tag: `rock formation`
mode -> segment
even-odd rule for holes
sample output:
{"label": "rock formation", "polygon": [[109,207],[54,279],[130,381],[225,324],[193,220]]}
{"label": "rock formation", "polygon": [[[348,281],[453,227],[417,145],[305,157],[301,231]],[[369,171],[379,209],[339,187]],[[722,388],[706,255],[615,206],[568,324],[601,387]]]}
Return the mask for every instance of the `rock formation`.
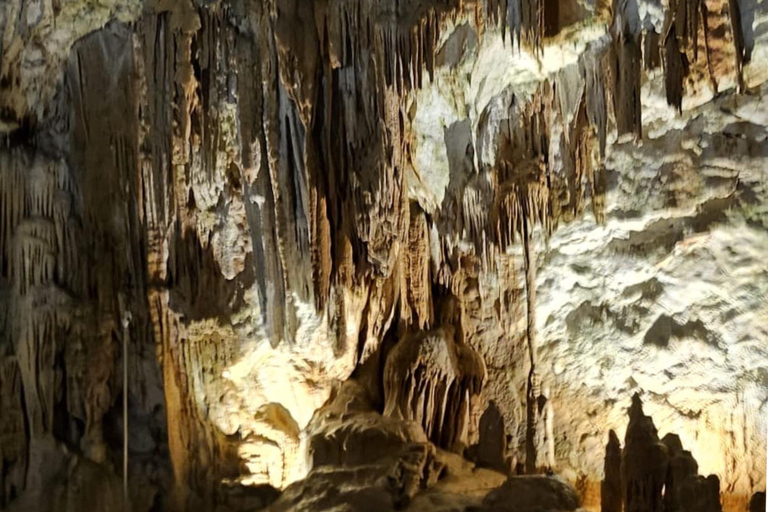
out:
{"label": "rock formation", "polygon": [[487,512],[525,511],[530,512],[545,510],[560,511],[572,511],[579,508],[580,500],[574,489],[565,483],[554,478],[542,476],[511,477],[503,485],[489,493],[482,502]]}
{"label": "rock formation", "polygon": [[601,511],[608,512],[621,512],[623,508],[624,498],[622,491],[622,475],[621,471],[622,457],[621,445],[618,437],[614,431],[610,429],[609,434],[609,440],[606,446],[604,472],[605,476],[601,488]]}
{"label": "rock formation", "polygon": [[[683,450],[682,444],[679,437],[674,434],[668,434],[662,439],[662,443],[667,447],[669,458],[669,463],[665,485],[664,500],[665,511],[675,511],[685,508],[682,500],[681,489],[684,484],[689,478],[698,475],[698,465],[690,451]],[[719,503],[719,495],[717,500]]]}
{"label": "rock formation", "polygon": [[750,500],[749,504],[749,508],[750,512],[756,512],[761,510],[765,510],[766,500],[766,492],[759,492],[754,494]]}
{"label": "rock formation", "polygon": [[469,459],[475,461],[478,466],[490,468],[504,474],[511,472],[510,461],[507,455],[507,441],[504,426],[504,419],[495,403],[491,401],[479,420],[478,427],[478,443],[468,448],[465,454]]}
{"label": "rock formation", "polygon": [[457,340],[452,328],[443,328],[427,332],[422,335],[405,337],[389,353],[384,371],[385,416],[414,421],[422,426],[428,437],[435,445],[451,450],[461,451],[466,444],[466,429],[471,400],[479,395],[485,375],[485,369],[482,360],[474,351]]}
{"label": "rock formation", "polygon": [[480,507],[504,511],[514,493],[530,494],[527,509],[575,510],[574,490],[552,478],[509,479],[461,460],[462,455],[498,471],[560,471],[588,498],[604,475],[609,510],[615,510],[617,437],[604,468],[601,454],[604,430],[619,427],[625,396],[643,387],[679,440],[659,441],[653,422],[634,404],[620,466],[627,510],[715,509],[715,480],[698,478],[683,443],[699,456],[702,471],[716,473],[734,511],[763,486],[766,376],[768,369],[764,257],[768,250],[764,84],[768,77],[768,9],[764,0],[634,0],[562,2],[543,0],[7,0],[0,4],[0,510],[244,510],[269,505],[275,510],[324,510],[336,507]]}
{"label": "rock formation", "polygon": [[[679,435],[669,433],[660,442],[652,419],[644,414],[640,397],[635,393],[630,409],[625,446],[622,451],[618,439],[614,432],[610,430],[605,459],[605,477],[602,490],[602,510],[646,510],[722,512],[719,478],[715,474],[705,477],[698,474],[698,465],[690,451],[684,450]],[[618,484],[623,491],[623,496],[616,493]],[[621,474],[616,472],[620,466]]]}
{"label": "rock formation", "polygon": [[640,398],[636,393],[632,399],[632,405],[629,411],[629,422],[622,457],[621,471],[625,510],[629,512],[647,511],[658,512],[664,511],[662,497],[668,472],[669,456],[667,448],[659,439],[652,419],[648,416],[644,415]]}

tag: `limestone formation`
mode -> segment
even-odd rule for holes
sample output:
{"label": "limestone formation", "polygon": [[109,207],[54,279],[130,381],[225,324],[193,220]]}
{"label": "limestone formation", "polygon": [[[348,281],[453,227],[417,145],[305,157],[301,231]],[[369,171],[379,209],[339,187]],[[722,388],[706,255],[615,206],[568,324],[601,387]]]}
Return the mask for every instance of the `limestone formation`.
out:
{"label": "limestone formation", "polygon": [[[639,395],[634,394],[630,409],[625,448],[621,451],[618,439],[612,430],[609,435],[609,442],[606,448],[605,467],[606,478],[603,483],[602,494],[602,509],[613,510],[646,510],[722,512],[719,478],[715,475],[705,477],[698,474],[698,465],[690,451],[684,450],[679,435],[669,433],[660,442],[652,418],[643,413],[642,402]],[[624,495],[615,494],[620,484]],[[621,474],[618,480],[616,471],[620,464]]]}
{"label": "limestone formation", "polygon": [[289,510],[332,510],[335,506],[353,510],[392,510],[403,507],[421,490],[435,483],[443,467],[420,425],[410,422],[401,422],[376,412],[367,401],[364,388],[353,381],[347,381],[330,402],[317,411],[308,428],[308,440],[311,471],[305,480],[288,487],[283,494],[268,510],[274,511]]}
{"label": "limestone formation", "polygon": [[371,406],[365,396],[365,390],[351,379],[345,383],[333,399],[316,413],[307,429],[309,462],[311,468],[326,466],[351,466],[362,465],[387,458],[397,453],[408,444],[428,444],[428,440],[420,424],[407,421],[403,422],[389,416],[383,416]]}
{"label": "limestone formation", "polygon": [[[271,510],[469,510],[573,510],[580,505],[571,486],[544,476],[500,481],[510,472],[549,470],[565,475],[591,507],[604,477],[604,509],[618,512],[619,481],[627,512],[719,511],[718,488],[728,511],[739,509],[765,484],[766,302],[768,120],[762,98],[768,78],[768,8],[763,0],[9,0],[0,2],[0,510],[238,511],[271,505]],[[679,433],[660,442],[653,422],[634,404],[622,456],[614,435],[602,460],[603,434],[622,425],[626,396],[644,388],[661,429]]]}
{"label": "limestone formation", "polygon": [[681,510],[701,512],[722,512],[720,500],[720,481],[718,477],[714,475],[706,477],[699,475],[689,477],[681,483],[677,491],[681,505]]}
{"label": "limestone formation", "polygon": [[640,398],[636,393],[632,399],[632,405],[629,411],[629,422],[623,451],[621,468],[625,510],[629,512],[647,511],[658,512],[663,511],[662,493],[665,485],[669,461],[669,455],[667,447],[660,441],[652,419],[644,414]]}
{"label": "limestone formation", "polygon": [[384,394],[385,400],[384,415],[416,422],[423,427],[429,439],[438,446],[451,450],[459,450],[466,445],[466,430],[471,400],[480,393],[485,375],[485,367],[479,355],[456,338],[455,330],[451,327],[443,327],[424,333],[405,337],[389,353],[384,371]]}
{"label": "limestone formation", "polygon": [[491,401],[479,420],[478,429],[478,443],[468,448],[465,453],[470,459],[475,461],[478,466],[493,469],[502,473],[509,473],[511,469],[509,460],[507,456],[507,441],[504,426],[504,420],[496,404]]}
{"label": "limestone formation", "polygon": [[509,512],[513,511],[530,512],[549,510],[554,511],[573,511],[579,508],[580,500],[574,488],[556,478],[543,476],[511,477],[500,487],[490,492],[483,501],[484,509],[490,512]]}
{"label": "limestone formation", "polygon": [[766,498],[766,492],[759,492],[754,494],[750,500],[749,504],[749,508],[750,512],[755,512],[765,510]]}
{"label": "limestone formation", "polygon": [[622,475],[621,470],[622,456],[621,445],[617,435],[612,429],[609,433],[609,440],[606,446],[604,472],[604,478],[601,488],[601,510],[605,512],[621,512],[623,508],[624,498],[622,492]]}
{"label": "limestone formation", "polygon": [[682,444],[679,437],[674,434],[668,434],[661,440],[667,447],[670,458],[668,471],[665,485],[664,498],[665,510],[670,511],[677,511],[684,507],[682,500],[681,492],[683,487],[689,478],[694,477],[698,474],[698,465],[690,451],[683,450]]}

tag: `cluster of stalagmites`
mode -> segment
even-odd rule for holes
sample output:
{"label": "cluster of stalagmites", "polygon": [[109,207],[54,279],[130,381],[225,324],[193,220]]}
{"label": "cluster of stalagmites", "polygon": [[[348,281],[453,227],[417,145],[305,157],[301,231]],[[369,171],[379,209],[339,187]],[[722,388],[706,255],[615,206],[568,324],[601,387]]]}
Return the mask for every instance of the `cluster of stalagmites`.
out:
{"label": "cluster of stalagmites", "polygon": [[652,419],[644,414],[639,396],[634,394],[629,412],[629,421],[623,451],[615,431],[610,431],[609,441],[606,447],[605,468],[605,478],[602,484],[601,509],[606,512],[696,512],[721,512],[719,477],[712,475],[705,477],[698,474],[698,465],[690,451],[684,450],[680,438],[670,433],[660,440]]}

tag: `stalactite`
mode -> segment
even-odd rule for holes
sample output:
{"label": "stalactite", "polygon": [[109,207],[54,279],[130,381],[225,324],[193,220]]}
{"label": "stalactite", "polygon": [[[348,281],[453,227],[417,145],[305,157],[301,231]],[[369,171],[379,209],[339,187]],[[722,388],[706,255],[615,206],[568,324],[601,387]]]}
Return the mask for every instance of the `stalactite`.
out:
{"label": "stalactite", "polygon": [[638,139],[642,138],[641,90],[642,55],[636,0],[621,1],[614,1],[613,18],[610,32],[613,40],[611,55],[611,66],[613,81],[613,99],[617,130],[619,135],[631,133]]}
{"label": "stalactite", "polygon": [[675,0],[670,3],[666,13],[664,28],[662,36],[665,71],[665,81],[668,103],[681,111],[684,90],[697,87],[704,77],[710,84],[713,94],[717,94],[722,82],[732,80],[740,92],[744,91],[743,69],[743,60],[745,55],[743,31],[738,3],[734,0]]}
{"label": "stalactite", "polygon": [[604,66],[605,55],[601,53],[590,53],[583,58],[580,63],[584,73],[586,82],[585,89],[585,111],[591,125],[596,131],[599,147],[599,156],[601,161],[605,157],[607,129],[607,112],[605,82],[605,73],[601,71],[608,66]]}
{"label": "stalactite", "polygon": [[17,358],[10,356],[4,355],[0,367],[0,410],[4,411],[0,418],[0,465],[4,468],[0,478],[0,506],[5,508],[13,497],[19,495],[23,489],[27,470],[28,448],[28,438],[25,431],[25,410],[23,404],[23,384]]}
{"label": "stalactite", "polygon": [[690,61],[696,61],[698,54],[698,35],[700,26],[699,21],[703,0],[676,0],[669,3],[669,8],[674,17],[675,31],[680,50],[685,53]]}
{"label": "stalactite", "polygon": [[741,13],[738,0],[728,0],[730,28],[733,35],[733,39],[735,54],[735,63],[738,91],[742,93],[746,92],[746,86],[743,75],[743,67],[747,60],[744,31],[742,25]]}
{"label": "stalactite", "polygon": [[[129,308],[142,310],[162,364],[170,454],[182,509],[210,506],[212,490],[224,472],[217,457],[231,448],[232,439],[222,440],[197,397],[232,358],[232,345],[216,347],[200,324],[220,320],[222,330],[245,303],[255,312],[244,337],[266,337],[274,350],[292,350],[307,313],[299,308],[312,303],[334,339],[332,355],[341,358],[350,342],[358,346],[350,358],[361,364],[381,350],[383,339],[398,328],[408,333],[391,354],[407,359],[405,376],[389,366],[387,411],[419,421],[436,444],[455,449],[463,436],[469,401],[480,391],[485,369],[474,346],[494,308],[501,317],[519,300],[509,290],[499,291],[498,304],[487,305],[487,276],[493,270],[514,284],[515,272],[508,249],[520,242],[525,256],[530,373],[527,381],[528,435],[535,439],[540,393],[536,366],[535,229],[548,237],[559,223],[582,215],[588,195],[597,221],[603,220],[608,93],[613,97],[617,131],[641,137],[640,54],[652,70],[659,42],[651,31],[642,44],[630,2],[615,2],[610,51],[595,42],[575,66],[548,80],[527,100],[512,95],[494,162],[474,162],[474,145],[467,148],[468,176],[451,194],[451,209],[427,213],[409,199],[406,178],[413,165],[412,92],[434,78],[441,32],[448,22],[466,21],[475,8],[474,24],[492,23],[540,59],[556,13],[542,0],[507,0],[414,2],[358,1],[286,1],[231,5],[187,0],[161,3],[147,9],[133,28],[108,28],[74,48],[65,80],[72,112],[70,170],[62,163],[6,165],[7,161],[30,163],[31,147],[0,153],[0,255],[3,276],[13,282],[13,300],[37,310],[11,319],[24,352],[0,384],[1,394],[23,381],[34,436],[49,433],[56,407],[51,374],[57,357],[98,362],[67,374],[67,413],[87,424],[82,450],[94,458],[108,459],[101,426],[115,399],[110,386],[116,363],[116,288],[137,296]],[[733,58],[740,81],[744,44],[737,3],[717,1],[673,1],[662,38],[668,101],[680,110],[691,61],[706,66],[713,81],[729,76]],[[254,255],[229,266],[216,258],[216,233],[235,223]],[[452,293],[461,304],[450,322],[433,310],[443,295]],[[294,456],[296,436],[276,436],[280,456]],[[83,339],[78,349],[61,346],[60,333]],[[732,34],[735,51],[720,47],[719,29]],[[570,160],[560,169],[549,155],[562,148]],[[281,486],[287,479],[285,463],[273,482]],[[605,67],[612,67],[613,82],[606,93]],[[266,431],[274,418],[266,413],[258,418]],[[525,463],[535,470],[536,453],[529,453]],[[494,319],[512,330],[513,318]],[[15,407],[21,397],[0,395]],[[0,458],[13,451],[2,444]],[[55,290],[41,300],[43,288]]]}
{"label": "stalactite", "polygon": [[508,35],[512,48],[517,43],[518,47],[527,47],[537,58],[541,58],[543,53],[543,43],[545,35],[546,4],[545,0],[482,0],[481,4],[483,8],[485,17],[489,23],[500,27],[504,40]]}
{"label": "stalactite", "polygon": [[534,54],[540,57],[542,53],[542,46],[544,34],[545,13],[544,12],[544,0],[519,0],[521,5],[521,32],[523,36],[523,41],[527,40],[534,51]]}
{"label": "stalactite", "polygon": [[678,40],[675,27],[668,11],[665,23],[666,28],[665,32],[663,48],[665,71],[664,73],[667,103],[677,109],[679,113],[682,113],[682,106],[684,79],[688,73],[688,64],[686,55],[680,51]]}
{"label": "stalactite", "polygon": [[644,70],[647,72],[657,69],[661,63],[661,50],[660,35],[652,28],[644,30],[643,35],[643,56]]}
{"label": "stalactite", "polygon": [[507,14],[520,8],[516,5],[509,4],[516,4],[521,0],[484,0],[483,5],[485,12],[485,16],[490,23],[501,26],[502,38],[506,38],[508,25],[511,20],[513,24],[509,25],[510,37],[510,43],[514,45],[515,39],[519,38],[519,21],[515,19]]}
{"label": "stalactite", "polygon": [[563,151],[572,163],[573,167],[572,175],[566,177],[569,199],[565,207],[568,214],[566,221],[582,214],[584,210],[584,199],[588,192],[592,200],[593,210],[598,221],[602,219],[601,203],[602,199],[599,181],[599,170],[594,169],[596,159],[594,154],[595,142],[595,131],[590,125],[588,120],[586,95],[582,95],[578,103],[577,111],[570,126],[565,126],[566,134],[570,134],[566,140],[566,147]]}
{"label": "stalactite", "polygon": [[23,386],[24,398],[30,441],[35,442],[51,432],[52,428],[54,398],[53,400],[54,359],[57,348],[55,345],[56,313],[51,304],[38,303],[35,308],[28,307],[33,303],[30,295],[23,303],[19,300],[17,313],[18,342],[17,355]]}
{"label": "stalactite", "polygon": [[0,257],[3,263],[0,267],[7,272],[9,262],[11,246],[11,238],[25,211],[24,174],[20,165],[13,165],[14,160],[24,164],[26,160],[24,153],[17,150],[12,153],[4,151],[0,153],[0,195],[2,195],[2,211],[0,211]]}

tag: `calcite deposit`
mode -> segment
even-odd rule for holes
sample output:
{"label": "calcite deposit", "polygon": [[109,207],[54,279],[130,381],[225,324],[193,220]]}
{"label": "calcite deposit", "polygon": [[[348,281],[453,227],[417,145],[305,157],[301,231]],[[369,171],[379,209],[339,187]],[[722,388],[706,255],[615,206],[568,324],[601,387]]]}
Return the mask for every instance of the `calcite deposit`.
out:
{"label": "calcite deposit", "polygon": [[[669,511],[678,510],[721,512],[720,491],[720,480],[716,475],[702,476],[697,473],[698,465],[691,452],[683,449],[679,436],[670,432],[661,441],[652,419],[644,414],[640,397],[637,393],[632,397],[624,449],[620,447],[618,440],[613,432],[606,448],[606,470],[601,495],[601,510],[665,510]],[[619,486],[623,492],[617,495],[616,490]]]}
{"label": "calcite deposit", "polygon": [[12,511],[222,511],[561,510],[741,512],[764,501],[768,404],[768,149],[768,0],[6,0],[0,3],[0,509]]}

